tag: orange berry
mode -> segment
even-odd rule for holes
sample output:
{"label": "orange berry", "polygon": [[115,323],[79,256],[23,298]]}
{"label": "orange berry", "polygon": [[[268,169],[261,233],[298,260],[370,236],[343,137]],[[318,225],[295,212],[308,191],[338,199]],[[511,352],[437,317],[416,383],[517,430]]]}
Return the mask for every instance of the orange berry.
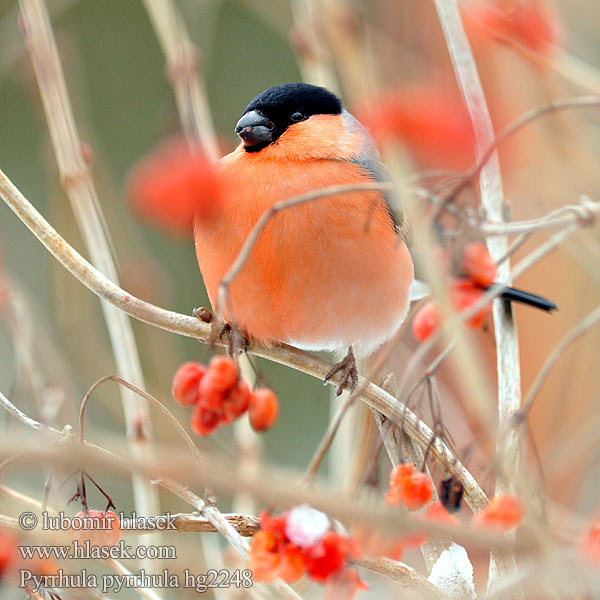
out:
{"label": "orange berry", "polygon": [[518,498],[507,495],[499,495],[492,499],[488,505],[475,516],[475,525],[481,527],[498,529],[503,531],[507,531],[516,528],[520,525],[524,512],[523,506],[521,502]]}
{"label": "orange berry", "polygon": [[226,392],[230,390],[235,384],[239,377],[237,365],[233,359],[227,356],[214,356],[211,360],[208,366],[208,371],[212,379],[212,384],[215,389]]}
{"label": "orange berry", "polygon": [[390,490],[386,496],[388,503],[393,505],[402,504],[409,510],[418,510],[430,502],[433,495],[433,483],[429,477],[424,473],[419,471],[415,472],[412,463],[404,463],[394,467],[390,475]]}
{"label": "orange berry", "polygon": [[279,570],[281,562],[281,557],[279,551],[280,543],[280,539],[274,532],[262,530],[256,533],[253,537],[248,555],[247,568],[252,571],[254,581],[263,582],[272,582],[279,574]]}
{"label": "orange berry", "polygon": [[279,575],[285,582],[292,583],[300,579],[303,575],[306,567],[303,549],[291,543],[285,543],[281,549],[281,561],[279,567]]}
{"label": "orange berry", "polygon": [[496,279],[497,273],[496,266],[487,248],[483,243],[473,242],[466,246],[463,253],[463,266],[470,279],[475,283],[487,288],[493,284]]}
{"label": "orange berry", "polygon": [[74,519],[80,519],[78,524],[73,523],[73,537],[79,544],[83,544],[89,541],[90,545],[97,546],[114,546],[120,541],[122,535],[119,518],[114,512],[110,511],[103,512],[96,510],[90,510],[86,513],[81,511],[75,515]]}
{"label": "orange berry", "polygon": [[177,370],[174,376],[172,386],[172,393],[173,397],[177,403],[183,406],[193,405],[197,403],[199,399],[199,385],[206,372],[204,366],[196,362],[187,362],[180,366]]}
{"label": "orange berry", "polygon": [[272,390],[264,388],[255,389],[250,399],[249,416],[251,426],[256,431],[262,431],[271,427],[275,422],[277,418],[279,409],[276,395]]}
{"label": "orange berry", "polygon": [[230,422],[236,419],[249,409],[251,397],[251,392],[249,386],[243,379],[239,379],[236,385],[230,392],[223,404],[226,420]]}
{"label": "orange berry", "polygon": [[222,410],[217,411],[208,409],[201,404],[195,405],[195,407],[191,417],[191,427],[194,432],[199,435],[208,435],[214,432],[220,425],[224,418],[224,414]]}
{"label": "orange berry", "polygon": [[424,304],[418,311],[413,319],[412,328],[414,337],[421,342],[428,338],[441,326],[442,320],[437,303],[430,301]]}

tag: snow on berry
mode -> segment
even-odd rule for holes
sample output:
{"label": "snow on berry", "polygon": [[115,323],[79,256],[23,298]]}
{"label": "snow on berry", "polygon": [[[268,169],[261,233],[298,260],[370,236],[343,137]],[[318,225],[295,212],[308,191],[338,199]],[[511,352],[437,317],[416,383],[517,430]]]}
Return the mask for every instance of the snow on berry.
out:
{"label": "snow on berry", "polygon": [[326,515],[304,504],[281,515],[272,518],[265,510],[260,516],[260,530],[253,536],[248,557],[247,567],[252,570],[254,580],[270,582],[279,577],[288,582],[296,581],[305,574],[315,581],[329,585],[329,592],[351,589],[352,593],[345,597],[352,598],[357,589],[364,589],[364,585],[358,577],[345,572],[348,568],[348,562],[354,555],[354,544],[349,538],[331,529],[331,521]]}
{"label": "snow on berry", "polygon": [[287,517],[286,522],[285,532],[288,538],[294,543],[302,548],[306,548],[312,546],[317,543],[330,528],[331,524],[329,519],[326,514],[307,505],[301,505],[290,511]]}

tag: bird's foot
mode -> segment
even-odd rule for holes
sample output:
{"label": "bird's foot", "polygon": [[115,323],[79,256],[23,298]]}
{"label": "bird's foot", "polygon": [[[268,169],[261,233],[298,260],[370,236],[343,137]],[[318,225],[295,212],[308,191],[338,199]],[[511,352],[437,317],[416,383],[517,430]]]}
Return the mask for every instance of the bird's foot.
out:
{"label": "bird's foot", "polygon": [[227,342],[227,347],[229,356],[233,357],[240,353],[246,353],[249,345],[249,338],[234,324],[223,322],[214,322],[213,325],[211,337],[211,341],[215,341],[217,339],[221,342]]}
{"label": "bird's foot", "polygon": [[324,379],[324,384],[327,384],[332,377],[339,373],[340,373],[340,381],[336,391],[336,396],[339,396],[347,387],[352,393],[358,384],[358,371],[354,354],[351,346],[350,346],[346,355],[340,362],[336,363],[326,375]]}
{"label": "bird's foot", "polygon": [[217,341],[222,342],[227,341],[228,345],[228,352],[231,357],[240,352],[247,352],[249,341],[247,337],[241,332],[239,328],[232,324],[222,321],[217,320],[209,309],[201,307],[193,310],[194,316],[203,322],[211,324],[211,331],[208,343],[212,344]]}

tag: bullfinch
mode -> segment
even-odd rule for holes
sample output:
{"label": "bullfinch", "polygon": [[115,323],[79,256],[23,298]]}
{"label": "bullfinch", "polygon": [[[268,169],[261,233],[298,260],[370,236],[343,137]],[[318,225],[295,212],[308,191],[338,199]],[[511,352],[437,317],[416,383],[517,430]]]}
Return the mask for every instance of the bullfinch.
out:
{"label": "bullfinch", "polygon": [[[353,387],[357,382],[353,357],[367,356],[395,335],[407,315],[414,275],[412,258],[406,244],[402,217],[396,216],[383,192],[358,190],[320,199],[275,213],[260,234],[243,267],[229,287],[229,300],[223,308],[223,317],[236,325],[246,337],[267,345],[282,342],[307,350],[349,351],[337,368]],[[302,83],[289,83],[269,88],[252,99],[234,129],[242,143],[218,163],[223,183],[223,199],[211,218],[198,220],[195,225],[196,254],[212,306],[216,306],[219,284],[232,265],[256,222],[273,204],[296,195],[341,184],[362,184],[382,181],[382,171],[374,141],[334,94],[323,88]]]}

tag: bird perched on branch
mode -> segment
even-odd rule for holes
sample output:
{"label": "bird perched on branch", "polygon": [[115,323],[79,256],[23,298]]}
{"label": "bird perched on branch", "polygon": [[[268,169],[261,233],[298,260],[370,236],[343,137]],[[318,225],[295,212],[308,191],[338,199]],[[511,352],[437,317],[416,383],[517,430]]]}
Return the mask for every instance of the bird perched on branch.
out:
{"label": "bird perched on branch", "polygon": [[[357,378],[354,354],[359,357],[371,354],[398,331],[408,312],[414,264],[404,238],[403,219],[396,216],[383,191],[361,189],[315,199],[275,212],[266,224],[229,287],[227,300],[221,308],[225,320],[235,324],[246,337],[267,345],[282,342],[307,350],[348,351],[347,356],[328,375],[341,371],[342,385],[356,386]],[[267,89],[251,101],[234,129],[242,143],[219,162],[224,197],[211,218],[196,221],[195,234],[197,258],[213,308],[217,306],[219,287],[261,216],[275,204],[298,195],[338,185],[364,185],[382,181],[378,152],[369,134],[332,93],[323,88],[301,83],[288,83]]]}

